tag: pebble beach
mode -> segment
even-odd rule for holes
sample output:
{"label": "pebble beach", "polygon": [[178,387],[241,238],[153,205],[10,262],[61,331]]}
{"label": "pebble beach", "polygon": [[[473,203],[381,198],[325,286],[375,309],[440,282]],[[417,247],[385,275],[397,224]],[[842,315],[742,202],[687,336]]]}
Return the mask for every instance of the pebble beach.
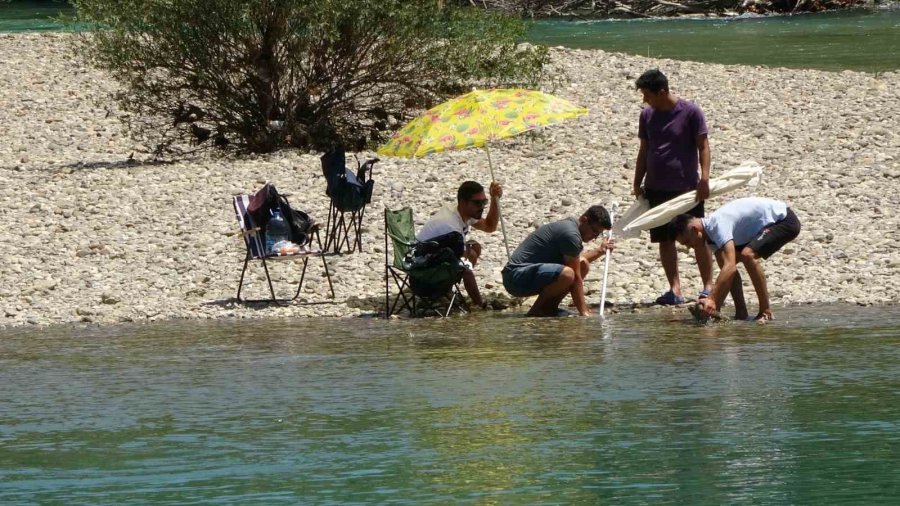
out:
{"label": "pebble beach", "polygon": [[[418,226],[437,208],[454,201],[456,188],[462,180],[491,181],[483,149],[436,154],[415,160],[384,158],[375,167],[376,188],[365,219],[363,252],[328,259],[336,296],[331,302],[320,261],[312,258],[300,300],[328,304],[239,304],[235,298],[245,251],[231,202],[236,194],[251,193],[270,180],[296,205],[324,224],[328,205],[318,154],[292,151],[233,159],[204,155],[162,163],[152,161],[149,150],[126,135],[110,95],[117,87],[107,76],[78,62],[70,52],[69,34],[0,34],[0,213],[5,225],[0,232],[0,326],[135,322],[171,319],[265,318],[309,316],[352,317],[377,314],[384,306],[384,255],[383,208],[413,207]],[[592,204],[629,206],[641,99],[632,83],[646,69],[658,67],[668,76],[673,94],[702,106],[710,129],[713,177],[750,159],[764,166],[763,184],[707,201],[708,214],[731,198],[753,195],[786,200],[804,225],[800,237],[764,263],[776,319],[779,305],[805,303],[897,304],[900,291],[900,72],[876,74],[719,65],[648,58],[600,51],[553,49],[554,69],[569,76],[566,82],[548,91],[590,109],[590,114],[532,135],[498,142],[490,147],[496,174],[504,186],[503,214],[512,250],[536,225],[579,214]],[[641,238],[618,242],[612,258],[607,299],[620,311],[642,307],[668,288],[655,249],[645,233]],[[504,294],[500,273],[506,258],[500,230],[495,234],[472,233],[485,249],[475,273],[488,300]],[[270,268],[283,296],[300,277],[299,263],[280,262]],[[682,253],[680,266],[683,288],[689,299],[702,288],[692,257]],[[251,269],[245,297],[266,297],[268,290],[258,262]],[[588,302],[599,304],[602,264],[596,264],[586,281]],[[756,309],[756,297],[744,275],[751,315]],[[514,305],[508,311],[528,309]]]}

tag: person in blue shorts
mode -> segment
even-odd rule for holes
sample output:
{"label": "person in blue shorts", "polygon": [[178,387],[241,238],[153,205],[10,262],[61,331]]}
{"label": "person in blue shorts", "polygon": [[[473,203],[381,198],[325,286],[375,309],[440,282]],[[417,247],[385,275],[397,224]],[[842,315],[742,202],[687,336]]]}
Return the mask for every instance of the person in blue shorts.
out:
{"label": "person in blue shorts", "polygon": [[581,316],[589,316],[590,312],[585,301],[583,281],[589,270],[589,264],[613,248],[613,242],[604,239],[598,248],[584,252],[583,244],[592,241],[611,228],[610,216],[604,207],[595,204],[578,218],[569,218],[543,225],[533,232],[516,248],[502,272],[504,288],[512,295],[518,297],[538,296],[529,312],[528,316],[557,316],[560,303],[567,294],[571,294],[573,303]]}
{"label": "person in blue shorts", "polygon": [[738,260],[746,267],[759,301],[759,311],[755,320],[772,320],[772,315],[765,275],[758,259],[766,259],[798,236],[801,226],[798,218],[786,203],[771,199],[750,197],[733,200],[712,213],[709,218],[703,219],[686,214],[675,217],[668,226],[678,242],[694,249],[707,248],[707,244],[713,245],[720,272],[708,296],[697,301],[705,316],[716,314],[723,304],[727,293],[731,291],[737,318],[743,319],[748,317],[746,305],[743,299],[742,284],[736,266]]}

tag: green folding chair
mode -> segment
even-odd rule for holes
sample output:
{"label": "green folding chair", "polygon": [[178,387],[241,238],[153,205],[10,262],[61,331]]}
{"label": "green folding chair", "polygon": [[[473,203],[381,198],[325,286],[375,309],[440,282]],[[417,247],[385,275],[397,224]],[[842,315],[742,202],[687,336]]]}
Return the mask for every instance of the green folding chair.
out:
{"label": "green folding chair", "polygon": [[[385,318],[405,309],[413,316],[424,316],[433,314],[443,317],[449,316],[454,309],[464,314],[468,311],[458,285],[465,269],[458,258],[452,255],[445,255],[437,264],[424,267],[415,267],[408,260],[408,255],[416,243],[412,209],[407,207],[397,210],[385,210],[384,215],[385,237]],[[391,281],[398,293],[391,299]]]}

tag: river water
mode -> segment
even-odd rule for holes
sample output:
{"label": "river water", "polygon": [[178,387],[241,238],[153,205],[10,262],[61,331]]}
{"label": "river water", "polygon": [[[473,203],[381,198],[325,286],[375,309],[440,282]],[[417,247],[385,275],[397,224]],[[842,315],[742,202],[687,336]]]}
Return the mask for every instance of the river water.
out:
{"label": "river water", "polygon": [[[850,69],[867,72],[900,71],[900,8],[876,10],[861,10],[799,15],[747,18],[619,20],[575,22],[554,20],[537,22],[526,37],[529,42],[578,48],[597,49],[656,57],[730,64],[758,65],[821,69],[835,71]],[[45,1],[18,1],[10,4],[0,3],[0,32],[58,30],[62,27],[51,19],[59,13],[61,3]]]}
{"label": "river water", "polygon": [[847,69],[868,72],[894,71],[900,69],[900,9],[875,11],[864,10],[770,17],[701,19],[671,19],[575,22],[557,21],[539,21],[531,31],[528,40],[537,43],[587,49],[599,49],[654,57],[727,64],[760,65],[775,67],[809,68],[835,71]]}
{"label": "river water", "polygon": [[443,320],[311,319],[265,321],[179,322],[111,327],[75,326],[0,330],[0,504],[127,504],[132,503],[211,504],[464,503],[502,504],[896,504],[900,497],[900,312],[892,307],[804,306],[775,309],[778,320],[766,326],[743,322],[698,327],[683,309],[616,314],[605,322],[597,318],[529,319],[516,314],[481,315]]}

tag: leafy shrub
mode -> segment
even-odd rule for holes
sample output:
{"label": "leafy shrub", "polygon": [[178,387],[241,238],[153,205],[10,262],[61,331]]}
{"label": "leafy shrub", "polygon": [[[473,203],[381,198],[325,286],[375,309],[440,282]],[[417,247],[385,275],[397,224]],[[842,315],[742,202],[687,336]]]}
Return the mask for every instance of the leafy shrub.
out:
{"label": "leafy shrub", "polygon": [[340,142],[354,149],[377,143],[417,111],[474,86],[535,86],[548,59],[546,48],[517,45],[526,27],[521,19],[478,9],[441,6],[434,0],[72,0],[77,8],[76,20],[97,28],[82,35],[77,48],[92,64],[109,72],[122,87],[116,98],[134,135],[157,146],[157,154],[184,145],[228,147],[251,152],[267,152],[282,148],[327,149]]}

